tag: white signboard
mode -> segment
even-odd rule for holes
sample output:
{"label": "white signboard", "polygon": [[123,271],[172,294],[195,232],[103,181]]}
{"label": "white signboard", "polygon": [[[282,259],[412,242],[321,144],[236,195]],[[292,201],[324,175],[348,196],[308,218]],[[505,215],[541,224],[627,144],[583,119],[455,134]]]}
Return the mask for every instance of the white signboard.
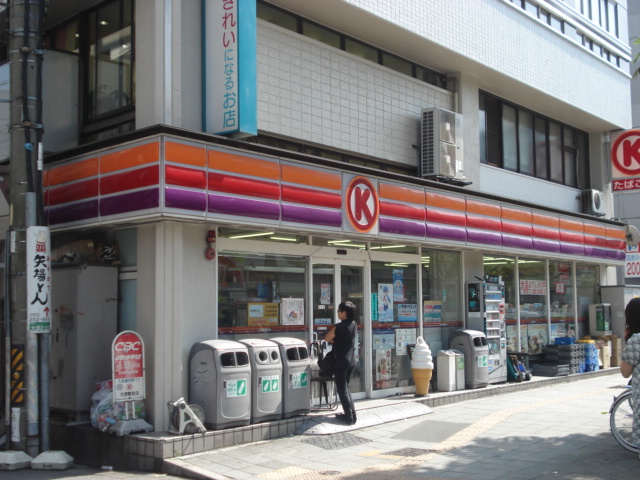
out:
{"label": "white signboard", "polygon": [[28,331],[34,333],[49,333],[51,328],[51,272],[50,249],[50,235],[48,227],[38,226],[27,227],[27,237],[26,241],[27,253],[26,265],[27,277],[27,319]]}
{"label": "white signboard", "polygon": [[627,246],[626,258],[625,273],[625,278],[640,278],[640,252],[638,246],[631,247]]}

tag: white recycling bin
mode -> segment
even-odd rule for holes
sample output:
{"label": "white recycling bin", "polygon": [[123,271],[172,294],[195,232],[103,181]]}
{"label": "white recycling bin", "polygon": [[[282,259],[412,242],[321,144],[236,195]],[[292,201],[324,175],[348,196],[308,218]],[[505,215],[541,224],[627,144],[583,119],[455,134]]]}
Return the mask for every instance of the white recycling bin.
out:
{"label": "white recycling bin", "polygon": [[246,425],[250,424],[251,408],[251,369],[247,346],[238,342],[218,339],[199,342],[192,346],[189,358],[189,403],[198,405],[203,409],[206,427],[216,429]]}
{"label": "white recycling bin", "polygon": [[283,368],[278,344],[264,339],[243,339],[239,342],[246,345],[248,349],[252,373],[251,416],[251,423],[253,423],[282,418],[283,407],[281,382]]}
{"label": "white recycling bin", "polygon": [[436,357],[437,379],[437,391],[448,392],[456,390],[456,355],[454,351],[448,350],[440,350]]}
{"label": "white recycling bin", "polygon": [[310,360],[307,345],[303,340],[290,337],[277,337],[269,339],[278,344],[283,364],[283,418],[288,418],[300,414],[309,413],[311,404],[311,384],[310,380],[311,374]]}
{"label": "white recycling bin", "polygon": [[450,351],[455,354],[456,374],[456,390],[465,390],[465,360],[464,355],[460,350],[451,349]]}

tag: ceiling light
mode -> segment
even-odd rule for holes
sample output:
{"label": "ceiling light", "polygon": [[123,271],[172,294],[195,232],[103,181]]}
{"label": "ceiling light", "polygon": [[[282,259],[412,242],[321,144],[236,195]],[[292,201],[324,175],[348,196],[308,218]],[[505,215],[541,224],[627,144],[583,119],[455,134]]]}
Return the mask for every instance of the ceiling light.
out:
{"label": "ceiling light", "polygon": [[243,234],[232,236],[228,238],[235,239],[248,238],[264,236],[274,235],[275,232],[258,232],[256,233],[247,234]]}

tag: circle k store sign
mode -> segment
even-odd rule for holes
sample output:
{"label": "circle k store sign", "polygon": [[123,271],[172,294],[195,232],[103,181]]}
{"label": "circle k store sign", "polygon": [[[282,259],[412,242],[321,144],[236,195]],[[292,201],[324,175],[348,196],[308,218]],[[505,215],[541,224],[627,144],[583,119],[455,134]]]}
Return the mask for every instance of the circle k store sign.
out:
{"label": "circle k store sign", "polygon": [[613,186],[613,191],[640,190],[640,130],[635,129],[626,131],[620,134],[614,141],[611,149]]}
{"label": "circle k store sign", "polygon": [[345,193],[345,206],[349,224],[354,231],[362,233],[377,233],[379,213],[379,201],[376,186],[372,181],[364,177],[357,176],[352,178],[348,181]]}

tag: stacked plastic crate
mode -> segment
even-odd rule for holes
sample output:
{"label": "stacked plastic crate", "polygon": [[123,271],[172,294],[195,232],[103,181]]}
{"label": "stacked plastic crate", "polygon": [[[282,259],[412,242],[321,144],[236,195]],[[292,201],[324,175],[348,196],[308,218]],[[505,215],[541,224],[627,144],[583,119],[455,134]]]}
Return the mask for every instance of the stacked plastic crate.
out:
{"label": "stacked plastic crate", "polygon": [[584,344],[580,343],[571,343],[562,341],[562,339],[558,338],[555,345],[548,345],[544,354],[546,363],[561,366],[563,371],[568,371],[568,374],[572,374],[583,373],[586,369],[586,362]]}

